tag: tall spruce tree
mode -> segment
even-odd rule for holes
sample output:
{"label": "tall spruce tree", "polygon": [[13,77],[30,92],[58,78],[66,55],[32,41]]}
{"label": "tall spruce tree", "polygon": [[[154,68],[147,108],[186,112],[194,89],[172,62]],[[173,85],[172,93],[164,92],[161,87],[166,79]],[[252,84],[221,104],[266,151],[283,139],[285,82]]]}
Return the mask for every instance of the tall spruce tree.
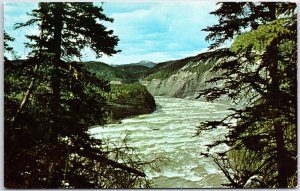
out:
{"label": "tall spruce tree", "polygon": [[[80,58],[82,49],[87,46],[94,50],[97,56],[114,54],[118,52],[115,48],[119,39],[113,35],[113,31],[106,29],[101,22],[105,21],[112,22],[112,20],[104,15],[101,7],[97,7],[90,3],[79,3],[68,2],[64,3],[39,3],[37,8],[31,12],[32,19],[22,24],[17,24],[16,28],[23,27],[35,24],[39,27],[39,34],[26,36],[32,41],[26,45],[31,48],[30,58],[24,63],[20,65],[9,64],[5,68],[5,153],[4,157],[5,169],[5,187],[10,188],[116,188],[147,187],[148,183],[142,170],[142,163],[134,160],[126,154],[128,150],[127,146],[109,151],[103,141],[92,139],[87,133],[88,128],[93,125],[104,125],[106,117],[106,104],[105,99],[102,95],[102,91],[109,91],[109,84],[83,69],[82,64],[72,61],[74,57]],[[21,100],[22,92],[26,92]]]}
{"label": "tall spruce tree", "polygon": [[[218,47],[228,40],[234,40],[230,49],[221,49],[215,53],[224,55],[224,60],[213,68],[213,72],[217,72],[218,76],[211,79],[208,83],[220,83],[224,85],[203,90],[200,94],[210,101],[215,100],[225,95],[234,102],[238,103],[242,96],[248,102],[241,108],[231,108],[233,113],[220,121],[203,122],[199,127],[199,134],[204,130],[215,128],[219,125],[227,126],[229,133],[222,139],[208,146],[208,149],[224,143],[230,146],[230,150],[219,154],[219,156],[213,156],[217,164],[223,171],[230,182],[227,186],[236,187],[243,187],[247,180],[254,175],[262,175],[266,187],[277,187],[284,188],[296,186],[297,168],[297,157],[296,138],[297,126],[297,74],[297,44],[296,33],[297,26],[296,3],[253,3],[243,2],[241,3],[220,3],[220,7],[211,14],[219,16],[219,24],[203,29],[209,32],[206,40],[212,40],[211,49]],[[233,162],[234,158],[238,160]],[[229,158],[223,157],[227,155]]]}

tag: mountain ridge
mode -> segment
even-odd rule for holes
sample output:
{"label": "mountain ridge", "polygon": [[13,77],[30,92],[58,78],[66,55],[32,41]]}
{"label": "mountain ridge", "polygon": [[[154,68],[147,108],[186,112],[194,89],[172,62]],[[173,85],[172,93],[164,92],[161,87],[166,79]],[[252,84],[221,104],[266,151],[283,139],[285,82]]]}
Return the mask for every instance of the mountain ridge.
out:
{"label": "mountain ridge", "polygon": [[[101,77],[107,80],[116,80],[125,83],[140,83],[146,86],[150,93],[155,96],[165,96],[172,97],[193,99],[197,97],[199,91],[204,88],[211,86],[205,82],[214,75],[210,71],[213,66],[217,64],[222,56],[222,50],[216,50],[212,51],[197,54],[197,55],[179,59],[161,62],[156,64],[152,68],[134,63],[110,67],[108,73],[103,72],[107,69],[108,65],[103,67],[102,71],[100,66],[99,70],[93,70],[95,72]],[[87,65],[86,67],[91,71],[92,71]],[[112,78],[106,78],[110,76]],[[138,63],[144,62],[142,61]]]}

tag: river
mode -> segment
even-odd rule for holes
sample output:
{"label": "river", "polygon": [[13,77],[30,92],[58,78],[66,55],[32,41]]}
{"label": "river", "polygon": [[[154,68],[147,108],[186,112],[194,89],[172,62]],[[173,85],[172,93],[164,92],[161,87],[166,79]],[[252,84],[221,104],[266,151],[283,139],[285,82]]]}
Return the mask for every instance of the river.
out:
{"label": "river", "polygon": [[[160,171],[146,170],[147,176],[152,180],[156,187],[161,188],[222,188],[221,184],[226,182],[226,178],[210,158],[201,157],[199,153],[207,151],[205,145],[210,143],[223,137],[226,132],[226,128],[220,127],[214,130],[205,132],[200,135],[195,137],[196,127],[201,121],[221,119],[228,114],[227,105],[197,101],[175,98],[171,98],[156,96],[155,100],[158,106],[156,111],[152,113],[125,119],[119,124],[110,124],[105,127],[97,127],[90,129],[90,134],[96,138],[108,138],[112,141],[118,141],[129,133],[128,146],[136,148],[138,153],[141,158],[150,161],[161,156],[164,160],[159,165]],[[212,151],[214,152],[227,149],[226,144]]]}

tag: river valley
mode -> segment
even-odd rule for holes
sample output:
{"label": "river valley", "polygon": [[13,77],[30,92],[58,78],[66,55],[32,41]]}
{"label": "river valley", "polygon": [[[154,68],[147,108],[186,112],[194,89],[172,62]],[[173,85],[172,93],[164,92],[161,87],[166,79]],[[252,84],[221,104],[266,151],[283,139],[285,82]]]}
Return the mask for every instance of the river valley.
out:
{"label": "river valley", "polygon": [[[127,142],[128,146],[136,148],[139,157],[145,160],[150,161],[156,158],[163,158],[163,161],[159,163],[159,172],[148,168],[146,171],[147,176],[152,180],[156,187],[161,188],[222,188],[222,183],[226,183],[226,178],[214,163],[212,159],[200,156],[200,152],[206,152],[205,145],[210,143],[223,137],[226,132],[226,128],[220,127],[211,131],[204,132],[199,136],[194,136],[196,132],[196,126],[203,121],[221,119],[228,114],[227,105],[190,100],[175,98],[171,98],[156,96],[155,101],[158,106],[155,112],[130,118],[123,119],[120,124],[110,124],[104,127],[93,127],[89,132],[93,137],[103,139],[108,138],[112,141],[118,142],[128,134],[129,138]],[[213,152],[222,151],[228,147],[225,144],[211,151]]]}

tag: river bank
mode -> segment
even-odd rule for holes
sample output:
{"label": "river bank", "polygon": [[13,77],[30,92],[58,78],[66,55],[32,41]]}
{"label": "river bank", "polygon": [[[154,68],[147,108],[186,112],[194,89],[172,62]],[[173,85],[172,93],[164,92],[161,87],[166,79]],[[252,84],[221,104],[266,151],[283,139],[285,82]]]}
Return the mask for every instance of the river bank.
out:
{"label": "river bank", "polygon": [[156,104],[154,98],[149,92],[144,85],[138,84],[111,84],[111,91],[107,96],[106,94],[108,104],[109,118],[109,123],[117,123],[124,118],[131,117],[143,114],[146,114],[154,112],[156,108]]}

